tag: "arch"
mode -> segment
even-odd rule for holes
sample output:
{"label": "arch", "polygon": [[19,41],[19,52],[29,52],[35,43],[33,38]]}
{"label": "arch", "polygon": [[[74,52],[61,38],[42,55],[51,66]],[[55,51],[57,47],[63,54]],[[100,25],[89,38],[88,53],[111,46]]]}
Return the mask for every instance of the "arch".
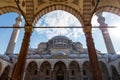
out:
{"label": "arch", "polygon": [[50,61],[51,60],[43,60],[42,62],[41,60],[40,68],[42,64],[47,62],[48,63],[49,63],[51,67],[52,65]]}
{"label": "arch", "polygon": [[9,80],[10,67],[8,64],[8,67],[7,65],[3,71],[2,75],[0,76],[0,80]]}
{"label": "arch", "polygon": [[36,63],[37,64],[37,68],[38,68],[38,64],[36,60],[30,60],[32,61],[28,61],[26,64],[26,70],[29,64],[30,66],[30,63]]}
{"label": "arch", "polygon": [[56,60],[54,64],[53,62],[53,66],[52,64],[54,70],[56,64],[59,62],[63,63],[65,66],[67,70],[68,66],[68,63],[64,60]]}
{"label": "arch", "polygon": [[109,5],[105,5],[107,6],[103,6],[98,8],[97,9],[95,13],[97,14],[101,12],[110,12],[115,14],[119,16],[120,16],[120,8]]}
{"label": "arch", "polygon": [[19,14],[21,14],[21,13],[16,7],[8,6],[6,7],[1,7],[0,10],[0,15],[11,12],[15,12]]}
{"label": "arch", "polygon": [[71,61],[69,65],[69,69],[71,69],[73,65],[74,67],[72,68],[74,68],[80,70],[80,68],[78,67],[80,67],[78,62],[76,61]]}
{"label": "arch", "polygon": [[81,75],[80,74],[80,69],[79,65],[77,61],[72,61],[69,66],[69,70],[70,80],[80,80]]}
{"label": "arch", "polygon": [[38,70],[37,72],[38,67],[37,63],[33,61],[29,63],[26,70],[25,80],[35,80],[33,79],[37,80],[38,76]]}
{"label": "arch", "polygon": [[49,6],[48,6],[44,8],[37,13],[36,12],[35,18],[33,24],[34,26],[42,16],[49,12],[56,10],[62,10],[70,13],[76,17],[80,22],[83,26],[83,22],[82,17],[80,12],[69,6],[68,6],[61,4],[57,4]]}
{"label": "arch", "polygon": [[102,80],[109,80],[109,75],[108,70],[105,63],[101,61],[99,63],[102,74]]}
{"label": "arch", "polygon": [[112,74],[112,79],[115,80],[120,80],[120,75],[119,75],[117,70],[112,64],[111,68]]}
{"label": "arch", "polygon": [[43,80],[50,80],[51,67],[51,64],[47,61],[45,61],[41,64],[40,69],[40,76],[42,77],[39,77]]}
{"label": "arch", "polygon": [[91,68],[90,63],[89,61],[85,61],[82,66],[83,72],[82,70],[83,75],[83,79],[87,80],[88,79],[93,80],[92,76],[92,72]]}
{"label": "arch", "polygon": [[59,62],[55,63],[53,71],[54,73],[53,72],[54,76],[54,80],[67,80],[68,73],[67,75],[68,72],[65,64],[65,63],[61,61],[57,61]]}

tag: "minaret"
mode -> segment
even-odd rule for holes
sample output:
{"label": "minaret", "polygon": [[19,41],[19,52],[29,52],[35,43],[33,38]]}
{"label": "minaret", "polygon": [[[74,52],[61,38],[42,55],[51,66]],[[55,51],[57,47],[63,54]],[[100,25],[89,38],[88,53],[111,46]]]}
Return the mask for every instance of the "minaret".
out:
{"label": "minaret", "polygon": [[13,31],[9,42],[7,48],[5,55],[6,54],[12,54],[14,50],[15,45],[18,38],[19,33],[20,29],[21,28],[14,28],[15,27],[21,27],[22,19],[20,14],[16,19],[16,22],[13,26]]}
{"label": "minaret", "polygon": [[102,15],[102,13],[100,13],[96,16],[98,16],[98,20],[97,20],[100,25],[100,29],[101,31],[106,45],[107,51],[109,54],[115,54],[116,53],[113,46],[109,33],[107,27],[108,29],[108,25],[105,23],[105,19]]}

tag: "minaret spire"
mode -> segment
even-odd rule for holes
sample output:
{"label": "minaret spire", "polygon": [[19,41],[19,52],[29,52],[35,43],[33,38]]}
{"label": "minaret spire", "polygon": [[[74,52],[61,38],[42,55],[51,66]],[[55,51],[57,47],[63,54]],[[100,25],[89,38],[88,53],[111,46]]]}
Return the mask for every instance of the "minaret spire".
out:
{"label": "minaret spire", "polygon": [[21,27],[22,20],[22,16],[20,15],[16,18],[16,22],[13,26],[13,31],[9,42],[7,48],[5,55],[6,54],[12,54],[14,50],[15,45],[18,38],[19,33],[20,29],[21,28],[14,28],[15,27]]}
{"label": "minaret spire", "polygon": [[98,20],[97,20],[100,25],[100,29],[102,32],[103,37],[106,45],[107,51],[109,54],[115,54],[116,53],[113,46],[109,33],[107,27],[109,26],[105,23],[105,19],[102,15],[102,13],[100,13],[96,16],[98,16]]}

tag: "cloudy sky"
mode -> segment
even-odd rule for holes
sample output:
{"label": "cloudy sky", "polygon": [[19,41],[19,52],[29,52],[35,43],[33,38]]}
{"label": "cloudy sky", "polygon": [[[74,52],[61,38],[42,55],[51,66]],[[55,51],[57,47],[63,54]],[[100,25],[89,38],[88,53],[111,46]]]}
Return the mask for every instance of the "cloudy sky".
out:
{"label": "cloudy sky", "polygon": [[[30,47],[33,48],[37,48],[38,44],[41,42],[46,42],[53,37],[59,35],[64,35],[68,37],[75,42],[81,42],[86,49],[86,43],[84,34],[81,28],[48,28],[35,28],[31,37]],[[37,26],[70,26],[81,26],[81,24],[76,17],[69,13],[64,11],[57,10],[49,13],[40,18],[40,19],[36,25]],[[108,25],[109,26],[116,26],[116,28],[110,28],[109,30],[110,36],[112,40],[113,44],[115,48],[115,50],[118,54],[120,51],[120,34],[120,17],[116,15],[109,13],[105,13],[104,11],[103,16],[104,16],[106,20],[105,21]],[[101,30],[100,32],[99,28],[95,29],[93,27],[92,34],[93,32],[93,37],[96,49],[104,53],[107,53],[103,38],[102,37]],[[5,51],[9,41],[12,30],[13,29],[4,29],[0,28],[0,43],[3,45],[0,45],[0,52],[2,55]],[[8,13],[10,14],[5,14],[1,16],[0,17],[0,26],[11,26],[15,23],[15,19],[18,15],[14,13]],[[24,31],[25,30],[21,29],[19,37],[17,42],[16,47],[14,52],[17,53],[18,53],[20,49],[23,36]],[[94,16],[92,19],[92,25],[95,26],[99,26],[99,24],[97,22],[97,16]],[[24,26],[24,23],[21,25]]]}

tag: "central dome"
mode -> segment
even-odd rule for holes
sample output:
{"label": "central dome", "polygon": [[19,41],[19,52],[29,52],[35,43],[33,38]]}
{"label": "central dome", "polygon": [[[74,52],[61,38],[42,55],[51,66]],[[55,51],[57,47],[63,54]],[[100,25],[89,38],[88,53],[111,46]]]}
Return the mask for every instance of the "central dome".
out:
{"label": "central dome", "polygon": [[60,40],[62,39],[67,40],[71,40],[69,38],[65,36],[59,35],[60,36],[56,36],[51,39],[52,40],[54,40],[59,39],[57,40],[61,39]]}
{"label": "central dome", "polygon": [[72,42],[68,37],[64,36],[59,35],[61,36],[56,36],[52,38],[52,39],[48,41],[48,46],[51,48],[57,49],[61,49],[70,48],[72,43]]}

